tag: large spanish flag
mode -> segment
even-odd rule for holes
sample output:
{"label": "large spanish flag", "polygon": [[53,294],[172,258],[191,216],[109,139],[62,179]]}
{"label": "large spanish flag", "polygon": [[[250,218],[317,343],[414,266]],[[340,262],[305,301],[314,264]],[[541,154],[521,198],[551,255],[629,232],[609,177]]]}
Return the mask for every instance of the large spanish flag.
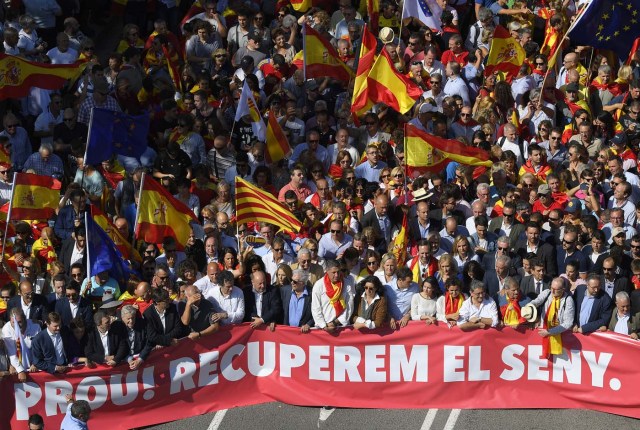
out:
{"label": "large spanish flag", "polygon": [[506,80],[509,82],[517,75],[519,70],[526,58],[524,50],[521,46],[510,34],[508,30],[501,26],[496,26],[492,42],[485,69],[485,75],[488,76],[496,72],[504,72],[506,76]]}
{"label": "large spanish flag", "polygon": [[49,176],[38,175],[26,173],[16,173],[14,176],[13,191],[11,200],[10,215],[10,220],[37,219],[48,219],[54,215],[59,204],[61,185],[60,181]]}
{"label": "large spanish flag", "polygon": [[80,76],[85,66],[78,63],[67,65],[52,65],[28,61],[21,58],[0,53],[0,99],[15,98],[20,98],[28,95],[31,87],[37,87],[49,90],[56,90],[62,88],[69,79],[74,80]]}
{"label": "large spanish flag", "polygon": [[369,30],[368,25],[365,24],[363,31],[358,64],[354,85],[351,108],[351,112],[355,114],[354,119],[363,115],[377,102],[370,99],[367,90],[367,77],[376,59],[377,40],[373,34]]}
{"label": "large spanish flag", "polygon": [[273,110],[269,110],[269,115],[266,134],[265,159],[265,162],[269,165],[276,163],[286,157],[291,151],[291,146],[278,121]]}
{"label": "large spanish flag", "polygon": [[418,98],[423,94],[423,90],[406,76],[400,73],[396,70],[390,57],[386,49],[382,49],[380,54],[376,60],[368,75],[367,91],[369,99],[384,103],[393,109],[403,114],[410,110],[413,106]]}
{"label": "large spanish flag", "polygon": [[354,76],[353,72],[344,62],[340,60],[337,52],[334,47],[315,30],[308,25],[304,23],[303,32],[303,48],[305,73],[306,79],[330,77],[347,82]]}
{"label": "large spanish flag", "polygon": [[236,220],[238,224],[250,222],[267,222],[292,232],[298,232],[303,224],[271,194],[258,188],[254,185],[237,176],[236,177],[235,187],[236,191]]}
{"label": "large spanish flag", "polygon": [[128,260],[133,261],[142,262],[142,259],[139,253],[131,244],[118,230],[108,217],[95,205],[91,205],[90,209],[92,218],[99,227],[102,228],[113,241],[116,246],[120,251],[123,257]]}
{"label": "large spanish flag", "polygon": [[478,148],[467,146],[458,140],[441,138],[427,133],[410,124],[405,124],[405,151],[408,170],[410,175],[415,171],[421,172],[428,171],[442,171],[449,161],[455,161],[465,165],[490,167],[492,164],[488,152]]}
{"label": "large spanish flag", "polygon": [[183,203],[176,199],[155,180],[144,175],[141,194],[138,206],[138,217],[135,235],[137,239],[141,239],[151,243],[161,243],[165,237],[170,236],[176,239],[178,250],[183,250],[189,238],[191,229],[189,224],[191,221],[198,222],[197,218],[191,210]]}

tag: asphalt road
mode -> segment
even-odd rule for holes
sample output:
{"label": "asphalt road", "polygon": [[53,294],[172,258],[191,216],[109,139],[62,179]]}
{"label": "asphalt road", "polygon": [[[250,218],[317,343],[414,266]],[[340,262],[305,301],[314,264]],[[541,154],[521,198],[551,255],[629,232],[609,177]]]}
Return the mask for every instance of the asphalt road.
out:
{"label": "asphalt road", "polygon": [[519,430],[577,429],[584,430],[600,430],[614,428],[622,430],[640,429],[640,420],[591,411],[579,410],[443,410],[432,409],[428,410],[337,409],[328,411],[315,407],[298,407],[275,402],[255,406],[231,409],[146,428],[161,430],[231,430],[250,429],[273,430],[340,429],[355,429],[451,430],[455,429],[492,430],[500,429]]}

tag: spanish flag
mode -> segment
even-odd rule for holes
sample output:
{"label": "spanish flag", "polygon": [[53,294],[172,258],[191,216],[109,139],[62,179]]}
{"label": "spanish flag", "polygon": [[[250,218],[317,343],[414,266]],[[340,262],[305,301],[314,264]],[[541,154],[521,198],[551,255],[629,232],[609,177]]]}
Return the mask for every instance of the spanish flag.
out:
{"label": "spanish flag", "polygon": [[344,62],[340,60],[337,52],[334,47],[315,30],[308,25],[304,23],[303,32],[303,48],[305,73],[306,79],[331,77],[348,83],[354,75],[353,72]]}
{"label": "spanish flag", "polygon": [[287,138],[282,129],[272,109],[269,114],[267,129],[265,152],[265,162],[269,165],[276,163],[286,157],[291,152],[291,148]]}
{"label": "spanish flag", "polygon": [[108,217],[95,205],[91,205],[90,209],[92,218],[99,227],[103,229],[112,240],[121,253],[124,258],[131,261],[136,261],[141,263],[142,259],[139,253],[126,238],[124,238]]}
{"label": "spanish flag", "polygon": [[367,12],[369,19],[369,24],[373,32],[378,32],[380,12],[380,0],[366,0]]}
{"label": "spanish flag", "polygon": [[145,174],[142,180],[142,188],[138,208],[138,216],[135,237],[150,243],[161,243],[165,237],[169,236],[176,239],[178,250],[183,250],[187,243],[190,233],[190,222],[198,222],[197,218],[191,210],[183,203],[176,199],[156,181],[152,178],[147,178]]}
{"label": "spanish flag", "polygon": [[478,148],[467,146],[457,140],[451,139],[444,139],[427,133],[410,124],[405,124],[405,151],[408,170],[410,175],[415,171],[421,172],[430,171],[442,171],[449,161],[455,161],[465,165],[490,167],[492,165],[489,154],[485,151]]}
{"label": "spanish flag", "polygon": [[[10,222],[7,229],[7,221],[10,203],[11,202],[6,202],[4,205],[0,206],[0,231],[4,232],[7,231],[6,238],[15,237],[16,235],[14,224]],[[5,248],[7,248],[8,244],[7,245]]]}
{"label": "spanish flag", "polygon": [[369,30],[366,23],[363,30],[361,46],[360,49],[358,66],[355,78],[353,94],[352,99],[351,110],[355,118],[362,116],[375,104],[375,101],[370,99],[367,90],[367,77],[376,59],[377,41],[375,37]]}
{"label": "spanish flag", "polygon": [[6,167],[10,168],[12,165],[9,151],[2,145],[0,145],[0,165],[4,165]]}
{"label": "spanish flag", "polygon": [[401,228],[394,239],[391,251],[396,258],[398,263],[398,267],[404,266],[406,262],[407,258],[408,232],[407,215],[405,212],[403,219]]}
{"label": "spanish flag", "polygon": [[489,76],[495,72],[504,72],[506,76],[506,80],[509,82],[518,74],[519,70],[526,58],[524,50],[521,46],[510,34],[508,30],[501,26],[496,26],[489,54],[487,58],[487,63],[485,69],[485,76]]}
{"label": "spanish flag", "polygon": [[49,219],[54,215],[58,206],[60,198],[61,182],[49,176],[38,175],[25,173],[15,173],[14,178],[13,189],[10,208],[10,220],[35,219]]}
{"label": "spanish flag", "polygon": [[406,76],[400,73],[396,70],[390,57],[386,50],[383,49],[373,65],[368,75],[367,91],[369,99],[378,102],[384,103],[393,109],[403,114],[410,110],[413,106],[418,98],[423,94],[423,90]]}
{"label": "spanish flag", "polygon": [[302,223],[271,194],[258,188],[254,185],[237,176],[236,177],[235,187],[236,191],[236,222],[239,224],[250,222],[267,222],[271,224],[276,225],[288,231],[297,232],[301,229]]}
{"label": "spanish flag", "polygon": [[0,54],[0,93],[0,100],[10,98],[17,99],[28,95],[31,87],[37,87],[48,90],[56,90],[62,88],[68,80],[74,80],[78,78],[84,69],[84,65],[78,63],[67,65],[52,65],[33,62],[17,57],[4,54]]}
{"label": "spanish flag", "polygon": [[310,8],[314,6],[314,4],[313,0],[291,0],[290,3],[294,10],[298,12],[303,13],[307,12]]}
{"label": "spanish flag", "polygon": [[182,93],[183,91],[183,87],[181,79],[180,71],[178,62],[180,61],[178,54],[175,50],[170,51],[168,46],[164,45],[162,47],[163,54],[167,62],[167,66],[169,74],[174,84],[176,91]]}
{"label": "spanish flag", "polygon": [[564,36],[554,29],[549,23],[550,17],[547,21],[545,31],[545,37],[540,50],[540,53],[546,55],[548,59],[548,66],[547,70],[553,70],[556,62],[556,58],[559,51],[561,41]]}

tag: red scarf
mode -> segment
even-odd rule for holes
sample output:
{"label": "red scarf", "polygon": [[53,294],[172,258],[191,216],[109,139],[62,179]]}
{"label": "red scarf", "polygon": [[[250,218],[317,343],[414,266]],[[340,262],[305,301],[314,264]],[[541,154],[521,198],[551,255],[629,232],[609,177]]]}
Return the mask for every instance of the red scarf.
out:
{"label": "red scarf", "polygon": [[344,282],[340,281],[334,284],[329,280],[329,276],[325,274],[324,281],[325,291],[334,309],[336,314],[336,318],[340,316],[344,312],[346,308],[346,304],[344,299],[342,296],[343,283]]}

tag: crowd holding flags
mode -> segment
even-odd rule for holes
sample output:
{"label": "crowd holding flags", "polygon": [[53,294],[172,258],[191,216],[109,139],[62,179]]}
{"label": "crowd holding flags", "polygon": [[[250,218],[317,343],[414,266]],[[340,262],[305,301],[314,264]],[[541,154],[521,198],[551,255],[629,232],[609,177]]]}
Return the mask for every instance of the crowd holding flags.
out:
{"label": "crowd holding flags", "polygon": [[360,49],[358,66],[355,78],[351,107],[351,111],[355,118],[364,115],[376,102],[371,100],[367,91],[368,75],[377,57],[376,51],[377,49],[377,41],[375,37],[369,29],[366,23],[363,29],[361,45]]}

